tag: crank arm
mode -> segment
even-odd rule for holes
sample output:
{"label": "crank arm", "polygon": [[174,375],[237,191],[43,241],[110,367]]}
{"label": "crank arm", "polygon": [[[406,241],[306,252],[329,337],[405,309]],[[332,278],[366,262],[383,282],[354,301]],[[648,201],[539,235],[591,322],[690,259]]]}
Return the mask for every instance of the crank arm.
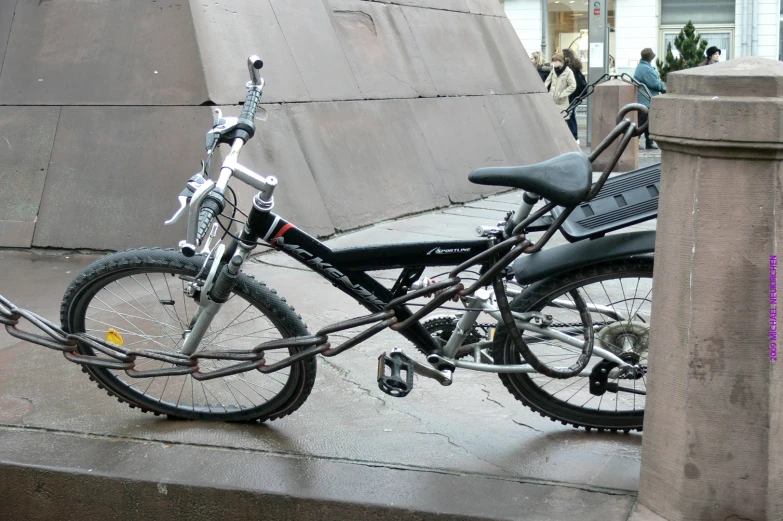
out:
{"label": "crank arm", "polygon": [[418,375],[433,379],[439,382],[442,386],[449,386],[453,382],[451,377],[432,367],[420,363],[411,359],[414,369],[414,373],[418,374]]}
{"label": "crank arm", "polygon": [[438,370],[433,367],[422,364],[413,359],[407,355],[399,348],[394,348],[391,353],[400,355],[408,362],[412,364],[415,374],[436,380],[443,386],[449,386],[453,382],[451,374],[447,374]]}

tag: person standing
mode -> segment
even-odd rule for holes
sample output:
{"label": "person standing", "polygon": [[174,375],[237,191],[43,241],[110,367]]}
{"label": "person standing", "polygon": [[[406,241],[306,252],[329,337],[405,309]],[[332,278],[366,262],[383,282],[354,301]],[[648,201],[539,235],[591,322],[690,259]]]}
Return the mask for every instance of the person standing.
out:
{"label": "person standing", "polygon": [[[573,51],[569,48],[563,50],[564,61],[566,66],[573,72],[576,83],[576,88],[573,93],[569,96],[569,106],[582,92],[586,85],[586,81],[582,71],[583,66],[581,61]],[[576,117],[576,108],[571,113],[567,122],[574,138],[579,145],[578,128]]]}
{"label": "person standing", "polygon": [[[666,92],[665,84],[661,81],[657,70],[652,66],[651,61],[655,58],[655,54],[651,48],[646,48],[641,51],[641,60],[636,69],[634,75],[634,79],[647,87],[653,97]],[[649,127],[645,132],[645,149],[656,149],[658,148],[650,138]],[[639,91],[637,97],[638,103],[646,106],[649,112],[650,106],[650,101]],[[644,125],[648,120],[650,114],[645,114],[639,113],[639,126]]]}
{"label": "person standing", "polygon": [[706,52],[706,57],[705,61],[704,61],[699,64],[700,66],[709,65],[713,64],[718,63],[721,55],[721,50],[715,46],[711,46],[713,47],[708,48]]}
{"label": "person standing", "polygon": [[548,76],[550,72],[550,68],[545,65],[541,52],[535,51],[531,55],[531,60],[537,71],[543,83]]}
{"label": "person standing", "polygon": [[[565,65],[564,57],[562,53],[557,53],[552,56],[551,63],[552,70],[545,81],[545,86],[549,92],[560,112],[569,106],[569,97],[576,89],[576,81],[573,73],[570,68]],[[562,116],[566,121],[570,116],[566,114]]]}

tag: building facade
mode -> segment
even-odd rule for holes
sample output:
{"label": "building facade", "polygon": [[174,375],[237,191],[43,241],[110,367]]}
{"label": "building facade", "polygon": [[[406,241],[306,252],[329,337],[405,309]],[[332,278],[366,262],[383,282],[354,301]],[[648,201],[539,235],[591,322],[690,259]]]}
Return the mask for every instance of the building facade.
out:
{"label": "building facade", "polygon": [[[689,20],[693,22],[697,30],[708,43],[722,49],[721,60],[754,55],[779,60],[783,59],[783,9],[779,0],[608,0],[610,65],[614,67],[613,73],[633,72],[640,59],[640,50],[650,46],[660,58],[665,54],[666,44],[671,42]],[[570,47],[587,63],[588,10],[593,0],[547,0],[546,47],[543,51],[547,60],[553,53]],[[542,0],[503,0],[505,11],[528,53],[542,50]],[[754,3],[758,5],[758,16],[753,16]]]}

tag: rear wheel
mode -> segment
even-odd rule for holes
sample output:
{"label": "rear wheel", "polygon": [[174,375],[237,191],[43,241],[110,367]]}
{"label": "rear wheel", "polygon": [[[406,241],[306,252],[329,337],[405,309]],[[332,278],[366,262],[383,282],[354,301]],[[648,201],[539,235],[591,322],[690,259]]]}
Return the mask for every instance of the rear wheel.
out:
{"label": "rear wheel", "polygon": [[[201,255],[189,258],[170,250],[140,249],[111,254],[86,267],[68,287],[61,309],[61,319],[67,330],[74,333],[86,332],[134,350],[147,349],[177,353],[183,344],[185,333],[190,327],[199,304],[185,292],[193,278],[207,273]],[[316,359],[310,358],[274,373],[263,374],[255,370],[211,380],[199,381],[187,375],[132,378],[123,371],[84,366],[84,371],[112,396],[142,410],[184,419],[205,419],[230,421],[271,420],[290,414],[306,400],[315,381]],[[232,295],[219,311],[198,350],[248,350],[266,341],[308,334],[305,326],[292,308],[271,289],[241,273]],[[271,364],[299,351],[299,347],[265,351],[266,365]],[[138,357],[134,370],[141,371],[171,367],[169,363]],[[232,361],[199,359],[200,371],[208,372],[237,363]],[[96,354],[89,346],[80,343],[78,352],[88,355]]]}
{"label": "rear wheel", "polygon": [[[616,393],[609,391],[600,396],[591,394],[589,376],[556,379],[536,373],[516,373],[498,374],[501,380],[511,394],[527,406],[552,420],[579,427],[615,430],[642,430],[647,384],[646,377],[652,292],[653,257],[639,257],[585,267],[540,281],[528,287],[510,303],[515,312],[538,311],[554,316],[554,324],[550,327],[578,338],[583,339],[583,323],[569,293],[577,290],[586,303],[592,320],[596,346],[604,347],[625,360],[639,366],[641,370],[634,376],[619,376],[612,370],[608,382],[622,388]],[[580,355],[579,349],[549,337],[521,330],[523,340],[538,358],[547,363],[568,366]],[[501,322],[496,332],[493,344],[493,359],[496,364],[520,364],[524,362]],[[591,371],[602,359],[595,355],[590,360],[586,371]]]}

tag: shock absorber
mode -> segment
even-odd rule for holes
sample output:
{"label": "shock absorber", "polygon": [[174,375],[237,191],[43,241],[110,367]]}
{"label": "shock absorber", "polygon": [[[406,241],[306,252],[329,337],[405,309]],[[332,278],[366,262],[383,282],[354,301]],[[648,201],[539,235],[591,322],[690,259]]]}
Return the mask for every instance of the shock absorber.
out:
{"label": "shock absorber", "polygon": [[[221,270],[210,292],[210,298],[216,303],[222,304],[228,300],[235,285],[237,280],[243,259],[240,254],[235,254],[225,268]],[[218,262],[217,258],[214,262]]]}

